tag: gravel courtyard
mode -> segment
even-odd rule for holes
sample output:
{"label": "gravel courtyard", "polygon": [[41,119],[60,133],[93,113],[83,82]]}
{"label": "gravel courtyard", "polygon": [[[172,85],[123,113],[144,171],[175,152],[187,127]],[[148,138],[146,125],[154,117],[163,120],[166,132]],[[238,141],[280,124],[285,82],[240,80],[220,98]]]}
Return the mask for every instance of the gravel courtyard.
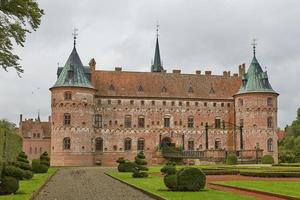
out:
{"label": "gravel courtyard", "polygon": [[143,193],[117,181],[110,177],[105,175],[104,173],[107,169],[97,167],[99,168],[70,168],[60,169],[51,179],[37,196],[34,200],[124,200],[154,200]]}

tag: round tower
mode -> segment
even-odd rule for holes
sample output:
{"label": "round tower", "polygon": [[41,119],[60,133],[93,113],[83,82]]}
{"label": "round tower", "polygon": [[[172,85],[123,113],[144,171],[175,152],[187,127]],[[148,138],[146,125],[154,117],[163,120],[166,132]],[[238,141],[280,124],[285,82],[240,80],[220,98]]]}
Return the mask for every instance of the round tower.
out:
{"label": "round tower", "polygon": [[242,75],[242,81],[240,89],[234,97],[235,101],[235,115],[236,125],[241,127],[236,136],[236,149],[242,152],[244,157],[251,156],[257,157],[258,153],[262,152],[263,155],[272,155],[276,164],[278,161],[277,132],[277,101],[278,93],[275,92],[270,85],[266,71],[264,72],[256,58],[255,53],[255,47],[254,50],[254,56],[247,72]]}
{"label": "round tower", "polygon": [[56,82],[53,87],[50,88],[51,94],[52,126],[51,139],[51,166],[67,166],[90,165],[94,164],[93,149],[92,141],[93,135],[94,99],[95,91],[96,91],[90,82],[88,74],[90,69],[84,67],[76,50],[74,41],[74,47],[66,63],[63,68],[59,68],[57,73],[58,77]]}

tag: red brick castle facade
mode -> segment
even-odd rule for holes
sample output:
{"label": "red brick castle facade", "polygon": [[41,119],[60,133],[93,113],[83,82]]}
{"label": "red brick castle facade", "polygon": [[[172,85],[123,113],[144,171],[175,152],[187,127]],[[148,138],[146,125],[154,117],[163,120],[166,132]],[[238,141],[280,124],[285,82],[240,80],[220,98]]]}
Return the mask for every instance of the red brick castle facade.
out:
{"label": "red brick castle facade", "polygon": [[267,73],[263,71],[254,54],[252,61],[246,73],[244,64],[239,66],[239,74],[231,74],[226,71],[221,75],[212,75],[210,71],[203,73],[197,70],[195,74],[182,74],[180,70],[175,70],[168,74],[161,64],[158,39],[157,38],[154,61],[150,72],[136,72],[122,71],[122,68],[115,68],[115,71],[96,70],[96,63],[94,59],[90,61],[89,66],[83,66],[76,49],[75,45],[64,67],[58,68],[56,84],[50,88],[52,116],[51,129],[51,166],[68,166],[91,165],[99,162],[103,165],[115,165],[115,161],[119,156],[132,160],[138,151],[144,151],[150,164],[158,164],[161,159],[157,150],[162,146],[172,146],[181,147],[187,151],[203,151],[207,157],[225,157],[224,152],[237,151],[247,157],[253,157],[253,152],[258,149],[264,154],[271,154],[277,163],[278,156],[276,131],[277,127],[277,94],[272,88],[268,80]]}

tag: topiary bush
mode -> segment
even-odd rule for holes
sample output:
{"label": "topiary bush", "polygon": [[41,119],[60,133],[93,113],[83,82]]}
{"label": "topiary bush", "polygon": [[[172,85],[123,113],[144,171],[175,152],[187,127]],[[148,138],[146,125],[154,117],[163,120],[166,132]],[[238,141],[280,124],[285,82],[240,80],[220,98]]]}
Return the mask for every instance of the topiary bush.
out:
{"label": "topiary bush", "polygon": [[202,170],[198,168],[189,167],[181,169],[177,172],[178,180],[177,182],[179,191],[198,191],[202,189],[204,189],[206,181],[206,177]]}
{"label": "topiary bush", "polygon": [[24,171],[21,169],[15,166],[11,166],[13,165],[9,166],[5,166],[3,171],[3,175],[6,176],[13,177],[19,180],[22,180],[23,178]]}
{"label": "topiary bush", "polygon": [[40,164],[45,165],[49,167],[50,165],[50,160],[49,156],[47,152],[44,152],[40,157]]}
{"label": "topiary bush", "polygon": [[229,154],[226,159],[226,164],[231,165],[236,165],[237,163],[237,156],[234,154]]}
{"label": "topiary bush", "polygon": [[49,167],[43,164],[41,164],[39,159],[35,159],[33,160],[32,161],[32,171],[35,173],[47,173]]}
{"label": "topiary bush", "polygon": [[169,175],[176,174],[177,170],[176,169],[176,164],[174,163],[167,163],[160,171],[164,174]]}
{"label": "topiary bush", "polygon": [[147,166],[146,168],[147,162],[145,159],[145,156],[143,152],[144,151],[140,151],[135,158],[135,165],[133,169],[133,173],[132,177],[137,178],[141,178],[148,177],[148,173],[145,171],[149,171],[148,170]]}
{"label": "topiary bush", "polygon": [[19,180],[13,177],[7,176],[3,176],[5,177],[2,177],[0,185],[0,195],[3,195],[16,193],[16,192],[19,188]]}
{"label": "topiary bush", "polygon": [[33,173],[31,172],[32,168],[30,165],[28,159],[27,161],[27,156],[24,151],[20,152],[17,158],[17,160],[14,165],[22,169],[23,171],[23,175],[22,179],[31,179],[33,177]]}
{"label": "topiary bush", "polygon": [[121,157],[115,162],[119,163],[118,167],[118,171],[121,172],[133,172],[133,168],[135,167],[135,163],[125,160],[123,157]]}
{"label": "topiary bush", "polygon": [[270,155],[264,155],[262,158],[262,162],[261,160],[262,164],[273,164],[274,162],[274,160],[272,156]]}
{"label": "topiary bush", "polygon": [[34,175],[32,171],[30,170],[23,170],[23,179],[32,179]]}

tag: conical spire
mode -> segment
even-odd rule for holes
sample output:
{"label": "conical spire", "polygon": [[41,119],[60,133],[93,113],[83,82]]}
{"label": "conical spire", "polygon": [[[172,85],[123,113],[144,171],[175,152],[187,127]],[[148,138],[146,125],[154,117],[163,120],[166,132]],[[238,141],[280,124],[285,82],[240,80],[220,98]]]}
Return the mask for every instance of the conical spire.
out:
{"label": "conical spire", "polygon": [[244,74],[242,78],[242,83],[240,89],[237,94],[245,93],[258,92],[265,92],[276,93],[272,88],[269,82],[267,73],[266,71],[264,72],[261,67],[256,57],[255,52],[255,45],[253,45],[253,58],[249,67],[247,73]]}
{"label": "conical spire", "polygon": [[158,38],[159,34],[158,33],[158,29],[159,25],[157,25],[157,27],[156,32],[157,30],[156,39],[156,44],[154,57],[154,61],[151,67],[151,72],[160,72],[164,70],[162,65],[160,56],[159,43]]}
{"label": "conical spire", "polygon": [[74,45],[73,49],[59,76],[54,86],[52,87],[79,87],[94,88],[88,79],[85,74],[83,65]]}

